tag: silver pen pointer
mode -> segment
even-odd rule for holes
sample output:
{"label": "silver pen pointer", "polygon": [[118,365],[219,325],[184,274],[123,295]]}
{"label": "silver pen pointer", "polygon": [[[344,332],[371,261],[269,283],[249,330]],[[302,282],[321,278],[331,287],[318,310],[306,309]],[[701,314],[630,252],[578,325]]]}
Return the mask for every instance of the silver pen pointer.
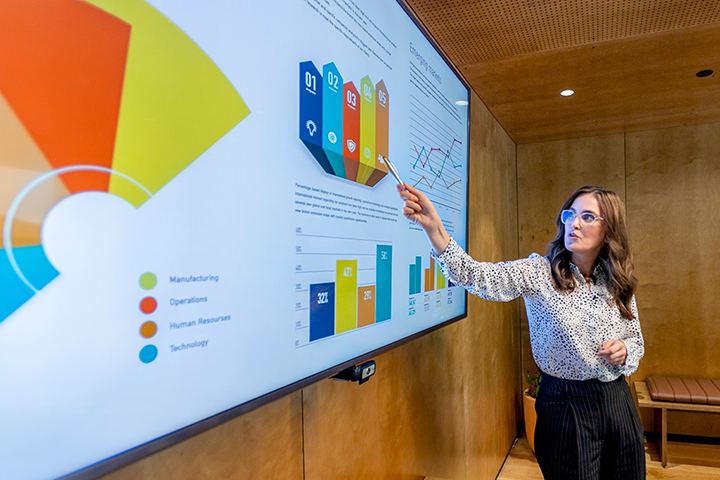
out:
{"label": "silver pen pointer", "polygon": [[386,164],[387,165],[390,172],[395,178],[399,185],[404,185],[404,182],[402,181],[396,168],[391,162],[389,159],[381,155],[380,156]]}

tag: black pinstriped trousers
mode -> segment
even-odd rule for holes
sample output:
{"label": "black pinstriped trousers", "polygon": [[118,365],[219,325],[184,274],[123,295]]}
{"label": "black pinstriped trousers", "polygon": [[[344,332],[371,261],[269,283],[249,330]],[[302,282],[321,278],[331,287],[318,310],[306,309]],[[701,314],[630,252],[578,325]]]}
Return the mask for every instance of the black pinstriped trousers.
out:
{"label": "black pinstriped trousers", "polygon": [[628,385],[623,375],[613,382],[565,380],[543,374],[540,390],[536,403],[537,421],[535,432],[535,449],[537,459],[546,480],[637,480],[646,478],[643,429]]}

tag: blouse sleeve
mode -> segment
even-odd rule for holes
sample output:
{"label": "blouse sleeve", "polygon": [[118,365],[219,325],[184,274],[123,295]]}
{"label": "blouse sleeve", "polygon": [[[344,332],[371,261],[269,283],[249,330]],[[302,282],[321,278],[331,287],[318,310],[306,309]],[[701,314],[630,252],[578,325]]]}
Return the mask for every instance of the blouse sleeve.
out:
{"label": "blouse sleeve", "polygon": [[451,238],[449,245],[441,255],[433,255],[438,262],[444,274],[454,283],[465,288],[471,293],[488,300],[499,301],[509,301],[521,296],[531,296],[537,289],[540,268],[544,258],[536,254],[532,254],[529,258],[506,262],[496,263],[480,262],[476,261],[469,255]]}
{"label": "blouse sleeve", "polygon": [[626,337],[621,339],[625,344],[627,352],[626,360],[624,364],[619,366],[619,373],[628,376],[634,373],[638,370],[639,363],[645,352],[644,342],[638,317],[638,311],[634,295],[631,302],[631,308],[634,318],[628,321]]}

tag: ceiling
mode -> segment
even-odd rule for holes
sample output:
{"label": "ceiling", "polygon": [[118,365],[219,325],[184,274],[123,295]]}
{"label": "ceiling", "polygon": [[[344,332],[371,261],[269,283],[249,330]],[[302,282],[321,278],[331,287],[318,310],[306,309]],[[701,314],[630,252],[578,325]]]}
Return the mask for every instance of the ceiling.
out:
{"label": "ceiling", "polygon": [[[720,0],[406,0],[407,4],[510,136],[518,144],[652,129],[689,124],[720,122]],[[715,70],[712,75],[700,78],[695,73],[707,69]],[[574,96],[562,97],[558,92],[569,88],[575,90]]]}

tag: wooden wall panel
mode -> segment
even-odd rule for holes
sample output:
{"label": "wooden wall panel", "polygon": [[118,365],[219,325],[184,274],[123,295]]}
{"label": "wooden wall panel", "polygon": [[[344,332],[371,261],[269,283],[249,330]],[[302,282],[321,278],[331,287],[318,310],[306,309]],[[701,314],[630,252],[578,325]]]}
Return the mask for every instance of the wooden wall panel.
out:
{"label": "wooden wall panel", "polygon": [[432,476],[457,479],[464,479],[463,404],[460,350],[449,330],[457,330],[457,325],[438,331],[376,358],[376,375],[363,385],[327,380],[306,388],[304,394],[306,479],[387,479],[412,480]]}
{"label": "wooden wall panel", "polygon": [[[520,352],[519,320],[520,300],[507,303],[489,302],[474,296],[469,296],[469,318],[463,322],[461,336],[463,343],[463,372],[465,376],[467,480],[495,478],[517,433],[517,419],[521,417],[521,393],[519,356]],[[470,191],[469,252],[476,260],[497,262],[516,258],[518,249],[517,236],[516,152],[514,144],[480,100],[473,94],[472,110]]]}
{"label": "wooden wall panel", "polygon": [[[720,377],[720,295],[716,292],[720,281],[720,123],[706,125],[688,126],[627,134],[627,181],[629,226],[634,245],[635,263],[640,284],[637,295],[641,322],[646,343],[646,354],[636,375],[640,380],[652,374]],[[720,419],[714,416],[670,414],[669,419],[669,432],[702,435],[718,435]]]}
{"label": "wooden wall panel", "polygon": [[[515,402],[519,401],[517,303],[491,305],[473,297],[470,302],[468,318],[378,357],[376,375],[363,386],[327,380],[306,388],[304,394],[306,479],[420,479],[426,476],[450,479],[495,479],[516,434]],[[515,188],[515,146],[473,94],[471,141],[471,225],[470,252],[490,261],[514,257],[517,251]]]}
{"label": "wooden wall panel", "polygon": [[173,480],[182,479],[205,480],[303,480],[302,439],[302,415],[301,392],[296,392],[255,410],[103,477],[103,480]]}
{"label": "wooden wall panel", "polygon": [[[555,220],[563,203],[574,190],[588,184],[599,185],[616,192],[624,201],[625,197],[624,136],[620,134],[605,136],[517,145],[519,248],[519,257],[525,257],[534,252],[543,255],[547,253],[547,244],[553,240],[557,232]],[[532,356],[526,315],[523,307],[521,324],[522,346],[522,371],[523,379],[528,371],[534,373],[537,368]]]}

